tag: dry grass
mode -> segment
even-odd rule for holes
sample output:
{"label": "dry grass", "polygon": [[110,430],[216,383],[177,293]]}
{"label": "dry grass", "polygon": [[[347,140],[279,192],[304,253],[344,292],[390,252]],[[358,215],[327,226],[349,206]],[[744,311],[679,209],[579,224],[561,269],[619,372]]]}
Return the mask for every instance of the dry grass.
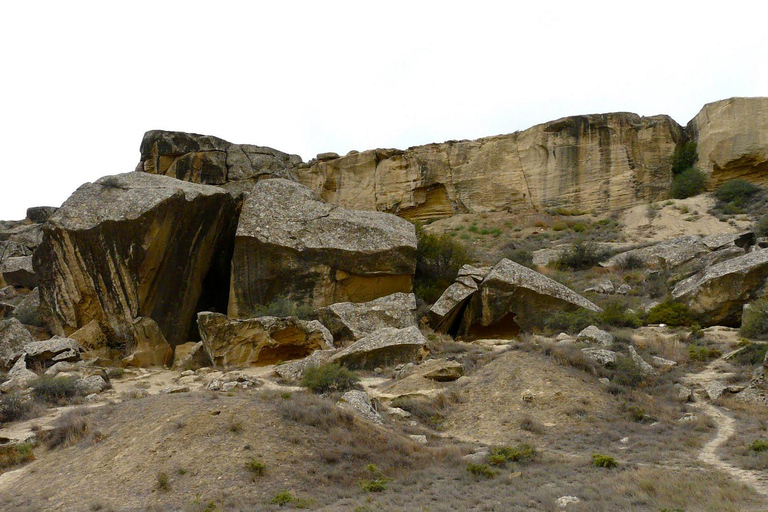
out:
{"label": "dry grass", "polygon": [[103,434],[96,427],[92,420],[91,411],[85,408],[78,408],[67,411],[56,419],[52,428],[38,431],[38,439],[50,449],[61,448],[86,440],[97,442],[103,438]]}

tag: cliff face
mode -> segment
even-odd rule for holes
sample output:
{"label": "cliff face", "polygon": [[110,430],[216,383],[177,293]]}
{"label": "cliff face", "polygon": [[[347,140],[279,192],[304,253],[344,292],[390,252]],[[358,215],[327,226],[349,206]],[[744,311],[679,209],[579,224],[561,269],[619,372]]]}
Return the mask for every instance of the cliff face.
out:
{"label": "cliff face", "polygon": [[669,160],[675,147],[684,137],[684,130],[668,116],[641,117],[630,113],[608,114],[569,117],[536,126],[522,132],[468,141],[453,141],[410,148],[406,151],[378,149],[310,162],[309,167],[301,166],[295,171],[299,180],[327,201],[349,208],[386,211],[412,219],[438,218],[462,212],[509,211],[562,207],[570,210],[601,211],[627,207],[651,200],[660,199],[666,191],[670,180]]}
{"label": "cliff face", "polygon": [[732,98],[707,104],[688,125],[688,130],[697,144],[699,158],[698,164],[710,177],[710,187],[715,187],[730,179],[741,178],[760,185],[768,185],[768,98]]}

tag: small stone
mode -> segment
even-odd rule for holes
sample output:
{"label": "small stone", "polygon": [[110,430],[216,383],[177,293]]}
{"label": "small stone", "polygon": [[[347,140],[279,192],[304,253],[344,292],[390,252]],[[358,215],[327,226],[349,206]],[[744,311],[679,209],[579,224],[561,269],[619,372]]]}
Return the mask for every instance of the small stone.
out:
{"label": "small stone", "polygon": [[572,504],[576,504],[580,502],[580,498],[573,496],[562,496],[556,500],[558,507],[563,509],[567,508],[567,506]]}
{"label": "small stone", "polygon": [[387,410],[387,411],[390,415],[397,416],[403,418],[408,418],[412,416],[413,415],[409,412],[397,407],[392,407]]}
{"label": "small stone", "polygon": [[224,392],[228,392],[238,387],[238,383],[237,381],[233,381],[231,382],[226,382],[222,384],[221,391]]}
{"label": "small stone", "polygon": [[414,435],[409,435],[409,439],[410,438],[415,442],[419,444],[427,444],[428,440],[426,435],[418,435],[412,434]]}
{"label": "small stone", "polygon": [[522,393],[521,397],[523,402],[529,403],[533,402],[534,396],[534,394],[529,388]]}
{"label": "small stone", "polygon": [[195,371],[191,370],[184,370],[186,371],[182,371],[180,375],[181,377],[185,377],[195,375]]}
{"label": "small stone", "polygon": [[160,393],[164,394],[168,394],[185,393],[190,391],[190,388],[188,386],[177,385],[171,386],[161,389]]}
{"label": "small stone", "polygon": [[710,400],[716,400],[727,390],[727,386],[722,383],[718,381],[712,381],[705,386],[705,390]]}
{"label": "small stone", "polygon": [[652,364],[658,367],[672,367],[677,365],[678,363],[675,361],[667,359],[657,356],[652,356]]}
{"label": "small stone", "polygon": [[578,342],[587,343],[595,343],[607,347],[613,346],[614,340],[614,336],[608,332],[601,329],[593,325],[592,325],[580,331],[576,338]]}
{"label": "small stone", "polygon": [[677,384],[674,386],[677,391],[677,399],[686,402],[691,401],[693,397],[691,389],[679,384]]}

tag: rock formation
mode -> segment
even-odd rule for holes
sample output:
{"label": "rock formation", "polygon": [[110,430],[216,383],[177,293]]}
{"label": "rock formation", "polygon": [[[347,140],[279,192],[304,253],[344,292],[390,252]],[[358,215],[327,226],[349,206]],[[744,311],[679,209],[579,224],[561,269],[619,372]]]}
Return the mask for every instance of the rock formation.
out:
{"label": "rock formation", "polygon": [[[218,251],[226,252],[226,240],[232,236],[230,224],[234,218],[235,206],[232,197],[221,189],[143,173],[128,173],[109,177],[81,186],[45,224],[43,241],[34,254],[35,269],[40,279],[40,297],[50,327],[55,334],[67,336],[95,319],[100,323],[114,348],[123,348],[130,354],[137,339],[134,322],[139,316],[153,319],[170,344],[186,342],[199,301],[213,300],[204,289],[204,282],[211,272],[221,270],[211,267]],[[227,276],[224,269],[213,281],[226,282]],[[226,304],[218,304],[222,311]]]}
{"label": "rock formation", "polygon": [[415,314],[417,307],[415,294],[396,293],[391,295],[368,302],[356,304],[351,302],[337,303],[319,310],[320,319],[329,329],[333,335],[335,340],[357,340],[385,327],[404,328],[417,325]]}
{"label": "rock formation", "polygon": [[706,104],[688,125],[688,130],[697,143],[698,165],[711,176],[709,185],[713,188],[731,179],[741,178],[763,186],[768,185],[768,97],[757,98],[732,98]]}
{"label": "rock formation", "polygon": [[417,327],[409,327],[404,329],[386,328],[380,329],[356,342],[330,357],[328,362],[336,362],[352,368],[360,368],[373,369],[380,366],[386,366],[411,361],[418,358],[426,346],[426,340]]}
{"label": "rock formation", "polygon": [[298,302],[310,302],[315,308],[346,301],[362,302],[399,292],[410,293],[415,269],[416,239],[414,226],[405,220],[384,213],[348,210],[322,202],[303,185],[283,179],[262,180],[253,188],[242,209],[235,242],[228,314],[239,319],[253,316],[257,307],[285,297]]}

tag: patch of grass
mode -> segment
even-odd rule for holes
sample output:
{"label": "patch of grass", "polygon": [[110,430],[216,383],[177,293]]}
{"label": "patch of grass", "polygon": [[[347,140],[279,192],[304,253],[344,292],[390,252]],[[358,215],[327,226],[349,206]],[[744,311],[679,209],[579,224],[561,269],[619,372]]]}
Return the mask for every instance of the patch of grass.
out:
{"label": "patch of grass", "polygon": [[276,505],[281,507],[289,504],[293,502],[295,498],[288,490],[284,490],[277,493],[270,499],[269,503]]}
{"label": "patch of grass", "polygon": [[486,464],[482,464],[468,463],[466,469],[468,472],[474,476],[488,478],[494,478],[499,472],[491,468]]}
{"label": "patch of grass", "polygon": [[0,470],[6,469],[12,467],[34,460],[33,447],[32,443],[23,443],[15,445],[0,446]]}
{"label": "patch of grass", "polygon": [[31,386],[35,397],[51,404],[58,404],[67,403],[78,394],[75,378],[58,376],[54,377],[43,375],[32,382]]}
{"label": "patch of grass", "polygon": [[542,434],[545,430],[543,425],[535,420],[529,415],[525,415],[520,419],[519,423],[520,429],[533,433],[538,434]]}
{"label": "patch of grass", "polygon": [[256,459],[251,459],[245,463],[245,467],[253,477],[260,477],[264,475],[266,470],[266,464]]}
{"label": "patch of grass", "polygon": [[635,388],[639,386],[645,381],[646,377],[642,369],[632,358],[619,356],[613,366],[614,372],[612,382],[617,385]]}
{"label": "patch of grass", "polygon": [[279,411],[283,419],[288,420],[326,430],[335,427],[352,425],[354,421],[354,415],[337,407],[331,402],[324,398],[302,393],[296,393],[290,399],[278,401]]}
{"label": "patch of grass", "polygon": [[356,373],[337,363],[330,363],[319,366],[306,368],[301,381],[301,385],[311,390],[315,393],[338,392],[344,392],[357,386],[359,382],[359,378]]}
{"label": "patch of grass", "polygon": [[264,305],[258,305],[253,309],[252,316],[257,317],[263,316],[284,317],[294,316],[306,320],[316,319],[316,309],[309,304],[295,301],[287,297],[279,297],[268,304]]}
{"label": "patch of grass", "polygon": [[642,325],[641,319],[634,313],[629,310],[626,303],[619,301],[612,301],[604,307],[603,312],[598,315],[601,324],[604,327],[608,326],[613,327],[625,327],[636,328]]}
{"label": "patch of grass", "polygon": [[753,366],[761,363],[765,360],[766,354],[768,351],[768,343],[748,343],[742,350],[733,356],[732,361],[744,366]]}
{"label": "patch of grass", "polygon": [[722,353],[719,349],[710,347],[696,343],[692,343],[688,348],[688,352],[689,360],[693,361],[706,362],[720,357]]}
{"label": "patch of grass", "polygon": [[509,462],[524,464],[533,461],[537,455],[535,447],[527,443],[522,443],[513,447],[507,446],[497,446],[491,447],[489,458],[492,465],[503,465]]}
{"label": "patch of grass", "polygon": [[156,474],[156,489],[163,492],[167,492],[171,489],[169,477],[167,473],[161,471]]}
{"label": "patch of grass", "polygon": [[391,480],[382,474],[378,467],[373,464],[368,464],[365,469],[372,477],[371,479],[361,481],[360,486],[362,491],[370,493],[373,492],[383,492],[388,488],[388,484]]}
{"label": "patch of grass", "polygon": [[618,467],[617,461],[613,457],[597,453],[593,453],[592,456],[592,462],[593,466],[601,468],[613,468]]}
{"label": "patch of grass", "polygon": [[91,422],[89,417],[90,411],[84,408],[79,408],[70,410],[64,413],[55,421],[52,429],[46,430],[41,430],[38,434],[38,438],[50,449],[68,446],[76,443],[87,438],[93,439],[95,442],[104,437],[95,427]]}
{"label": "patch of grass", "polygon": [[676,199],[682,199],[694,196],[703,192],[706,188],[706,183],[707,177],[704,172],[697,168],[690,168],[674,176],[673,180],[670,186],[669,196]]}
{"label": "patch of grass", "polygon": [[575,240],[568,250],[563,251],[556,263],[556,267],[562,270],[582,270],[590,268],[606,258],[607,253],[601,249],[595,242],[580,237]]}
{"label": "patch of grass", "polygon": [[763,298],[754,302],[744,309],[740,331],[741,336],[752,339],[764,340],[768,338],[768,299]]}

